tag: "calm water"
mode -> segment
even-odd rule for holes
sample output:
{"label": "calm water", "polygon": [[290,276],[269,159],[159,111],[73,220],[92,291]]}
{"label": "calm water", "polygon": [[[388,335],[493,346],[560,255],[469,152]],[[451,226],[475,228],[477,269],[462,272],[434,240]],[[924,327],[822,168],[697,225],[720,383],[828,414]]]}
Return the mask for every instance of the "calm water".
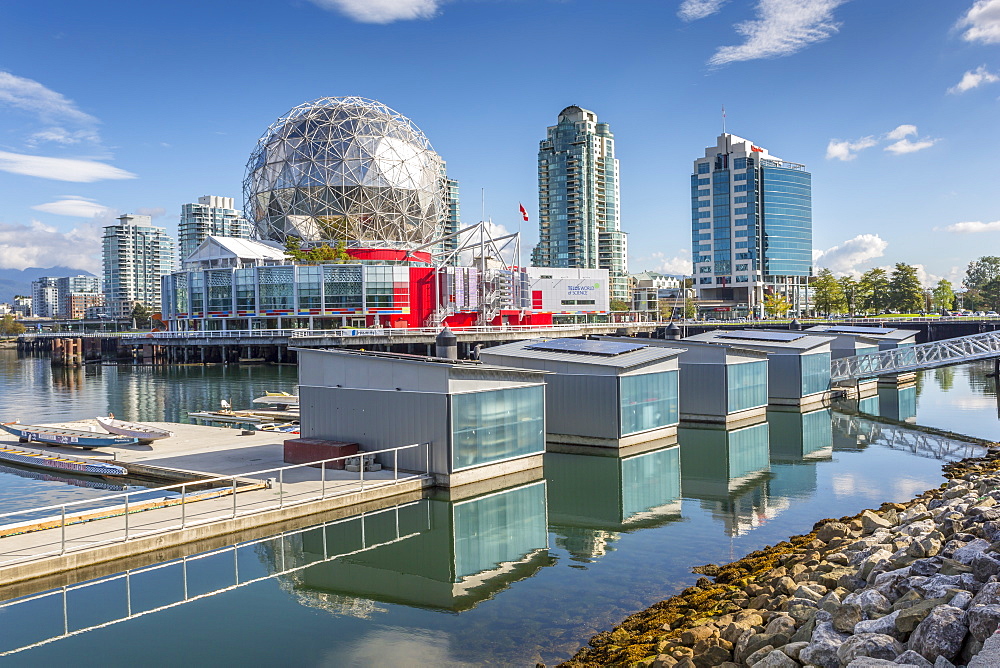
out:
{"label": "calm water", "polygon": [[[85,587],[0,605],[0,653],[42,643],[0,659],[14,665],[109,665],[203,663],[208,662],[320,666],[512,664],[554,663],[569,656],[594,633],[694,582],[689,566],[727,560],[809,529],[818,518],[843,516],[888,500],[901,500],[939,483],[941,460],[971,454],[966,446],[862,418],[823,411],[807,414],[771,413],[768,423],[730,432],[699,429],[681,429],[678,445],[627,458],[548,455],[545,478],[489,495],[455,501],[430,499],[299,532],[101,580]],[[51,377],[47,361],[0,356],[0,414],[51,419],[84,418],[105,410],[142,419],[183,419],[184,411],[212,407],[223,397],[239,405],[267,390],[289,390],[295,385],[295,368],[203,369],[194,367],[166,370],[105,368],[101,374]],[[883,391],[860,407],[867,412],[998,440],[996,389],[985,364],[926,372],[915,389]],[[11,477],[0,471],[0,508],[11,500],[3,496]]]}

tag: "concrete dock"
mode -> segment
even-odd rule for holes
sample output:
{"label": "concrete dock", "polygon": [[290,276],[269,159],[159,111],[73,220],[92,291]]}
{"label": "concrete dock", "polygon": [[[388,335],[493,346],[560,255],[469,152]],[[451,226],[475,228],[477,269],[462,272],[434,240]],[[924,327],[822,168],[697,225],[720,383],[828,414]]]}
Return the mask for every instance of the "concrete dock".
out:
{"label": "concrete dock", "polygon": [[[279,472],[255,473],[287,466],[283,460],[283,441],[289,434],[261,432],[241,436],[241,430],[174,423],[150,423],[173,431],[175,436],[147,445],[138,444],[85,451],[77,448],[31,445],[36,449],[114,461],[138,475],[155,476],[176,483],[222,476],[237,476],[239,480],[208,490],[186,491],[184,497],[176,487],[159,495],[155,489],[132,493],[127,511],[123,494],[109,495],[106,501],[67,507],[65,524],[60,507],[45,512],[44,522],[35,516],[0,518],[0,529],[21,523],[25,532],[0,537],[0,582],[9,584],[219,536],[313,514],[420,492],[434,483],[423,473],[394,472],[391,467],[375,472],[360,473],[302,466]],[[87,428],[89,421],[60,424],[69,428]],[[17,444],[17,438],[5,434],[0,443]]]}

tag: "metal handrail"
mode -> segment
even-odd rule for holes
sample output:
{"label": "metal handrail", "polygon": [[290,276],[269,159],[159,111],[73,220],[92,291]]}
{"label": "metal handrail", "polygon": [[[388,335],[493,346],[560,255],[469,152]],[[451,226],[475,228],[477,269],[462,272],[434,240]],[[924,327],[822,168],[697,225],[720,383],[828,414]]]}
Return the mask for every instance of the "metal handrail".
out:
{"label": "metal handrail", "polygon": [[[429,462],[430,443],[417,443],[375,451],[367,451],[304,463],[232,475],[217,476],[145,490],[113,494],[100,497],[4,513],[0,513],[0,518],[29,515],[51,511],[59,511],[59,549],[0,562],[6,565],[108,544],[126,542],[140,536],[152,535],[204,524],[222,519],[233,519],[240,516],[253,515],[272,510],[366,490],[364,474],[364,457],[393,452],[393,477],[379,480],[369,478],[367,488],[394,485],[404,481],[430,476],[429,463],[425,472],[403,477],[399,476],[398,461],[399,451],[422,447],[427,449],[425,461]],[[124,508],[124,535],[101,541],[95,541],[79,547],[67,546],[66,526],[76,523],[73,516],[67,516],[67,508],[89,505],[93,513],[110,513],[107,517],[94,519],[112,519]],[[130,531],[129,516],[147,510],[130,508],[131,497],[144,496],[143,502],[157,502],[163,498],[149,498],[149,494],[180,490],[181,523],[140,532]],[[190,522],[186,514],[188,486],[202,486],[221,482],[228,483],[233,499],[232,511],[220,516]],[[278,473],[279,499],[277,504],[271,504],[240,513],[237,502],[238,480]],[[284,471],[309,467],[320,467],[320,493],[288,503],[284,497]],[[329,464],[359,457],[359,486],[328,495],[326,472]],[[94,505],[117,499],[125,499],[121,505],[103,505],[93,509]],[[24,524],[19,523],[0,524],[0,530]],[[36,523],[52,518],[37,518],[30,521]],[[224,485],[217,485],[215,489],[225,489]]]}
{"label": "metal handrail", "polygon": [[835,382],[906,372],[996,357],[1000,357],[1000,331],[993,331],[962,337],[898,348],[880,352],[840,358],[831,361],[831,380]]}

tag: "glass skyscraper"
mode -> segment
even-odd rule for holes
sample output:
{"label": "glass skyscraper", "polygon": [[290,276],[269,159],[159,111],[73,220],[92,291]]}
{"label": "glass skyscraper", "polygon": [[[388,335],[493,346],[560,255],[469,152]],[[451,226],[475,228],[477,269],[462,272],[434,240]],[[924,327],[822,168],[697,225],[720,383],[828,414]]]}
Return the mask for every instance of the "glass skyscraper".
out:
{"label": "glass skyscraper", "polygon": [[695,283],[702,306],[730,316],[762,315],[764,295],[784,294],[791,304],[793,314],[804,312],[807,306],[806,284],[812,270],[811,175],[802,164],[787,162],[769,154],[767,150],[737,136],[723,133],[714,147],[708,147],[703,158],[695,159],[691,182],[692,220],[692,250]]}
{"label": "glass skyscraper", "polygon": [[620,231],[619,166],[614,151],[614,137],[607,123],[599,123],[596,113],[571,105],[559,114],[557,125],[548,128],[546,139],[540,142],[538,161],[539,187],[539,242],[532,252],[532,264],[537,267],[592,268],[609,269],[610,298],[631,302],[626,265],[626,236]]}
{"label": "glass skyscraper", "polygon": [[249,239],[252,232],[250,224],[234,206],[234,197],[203,196],[198,198],[198,203],[183,204],[178,230],[180,264],[210,235]]}
{"label": "glass skyscraper", "polygon": [[129,317],[136,302],[140,302],[154,312],[161,309],[161,278],[172,271],[174,246],[172,240],[165,233],[164,228],[152,226],[150,216],[125,214],[119,217],[118,224],[104,227],[103,248],[104,287],[108,312],[113,317]]}

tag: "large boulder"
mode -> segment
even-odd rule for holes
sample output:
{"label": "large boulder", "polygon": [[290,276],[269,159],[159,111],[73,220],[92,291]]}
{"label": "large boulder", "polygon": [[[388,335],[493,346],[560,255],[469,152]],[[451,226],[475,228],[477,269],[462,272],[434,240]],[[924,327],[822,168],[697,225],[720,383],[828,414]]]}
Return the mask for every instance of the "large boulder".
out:
{"label": "large boulder", "polygon": [[974,557],[978,554],[982,553],[990,547],[990,543],[982,539],[976,539],[955,550],[951,558],[959,562],[970,566]]}
{"label": "large boulder", "polygon": [[873,589],[866,589],[859,592],[853,593],[844,598],[844,603],[854,604],[859,606],[865,618],[870,619],[881,616],[889,612],[892,608],[891,602],[881,593]]}
{"label": "large boulder", "polygon": [[895,659],[895,663],[900,666],[905,665],[915,666],[917,668],[933,668],[934,664],[913,650],[907,650],[900,655]]}
{"label": "large boulder", "polygon": [[774,649],[761,659],[752,665],[752,668],[798,668],[799,664],[790,658],[780,650]]}
{"label": "large boulder", "polygon": [[971,606],[982,605],[1000,604],[1000,582],[991,582],[985,584],[975,596],[971,602]]}
{"label": "large boulder", "polygon": [[876,619],[860,621],[854,628],[854,634],[872,633],[888,635],[902,641],[906,639],[907,634],[898,630],[896,626],[896,619],[901,612],[897,610],[889,614]]}
{"label": "large boulder", "polygon": [[837,655],[842,665],[846,665],[858,657],[867,657],[893,660],[906,649],[897,639],[887,635],[872,633],[863,633],[849,637],[837,650]]}
{"label": "large boulder", "polygon": [[940,655],[949,660],[956,656],[960,650],[968,630],[965,620],[966,614],[963,610],[947,605],[938,605],[928,615],[915,629],[908,642],[908,648],[917,652],[928,659],[937,659]]}
{"label": "large boulder", "polygon": [[800,662],[806,665],[812,664],[821,668],[839,668],[840,662],[836,652],[849,636],[838,632],[834,629],[832,623],[824,621],[817,623],[813,631],[809,644],[800,651]]}
{"label": "large boulder", "polygon": [[976,640],[983,642],[989,637],[994,634],[1000,625],[1000,605],[996,604],[990,605],[980,605],[971,607],[968,611],[966,620],[968,625],[969,631]]}

